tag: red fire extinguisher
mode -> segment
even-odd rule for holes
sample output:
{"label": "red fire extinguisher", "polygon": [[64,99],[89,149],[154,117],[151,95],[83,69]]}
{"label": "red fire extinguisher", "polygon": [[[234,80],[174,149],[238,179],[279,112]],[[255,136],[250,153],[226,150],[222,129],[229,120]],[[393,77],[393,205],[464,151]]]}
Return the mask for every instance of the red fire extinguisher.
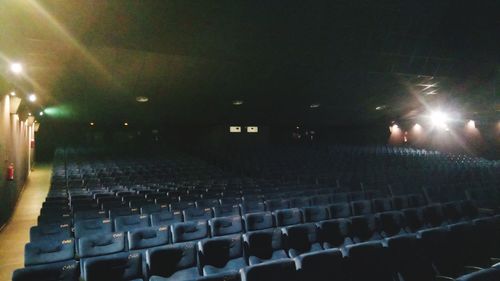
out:
{"label": "red fire extinguisher", "polygon": [[7,172],[7,180],[9,181],[13,181],[14,179],[14,174],[15,168],[14,170],[14,165],[15,164],[11,163],[8,165]]}

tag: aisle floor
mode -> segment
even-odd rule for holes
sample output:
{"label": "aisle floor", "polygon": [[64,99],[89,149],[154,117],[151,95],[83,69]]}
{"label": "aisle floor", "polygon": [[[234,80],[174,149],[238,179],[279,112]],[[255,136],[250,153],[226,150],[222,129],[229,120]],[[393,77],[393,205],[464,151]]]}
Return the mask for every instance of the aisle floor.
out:
{"label": "aisle floor", "polygon": [[12,272],[17,268],[23,267],[24,259],[24,246],[29,240],[29,231],[30,227],[36,225],[37,218],[41,207],[50,187],[50,179],[52,170],[51,165],[42,165],[37,167],[30,175],[24,190],[21,194],[12,218],[0,233],[0,281],[11,280]]}

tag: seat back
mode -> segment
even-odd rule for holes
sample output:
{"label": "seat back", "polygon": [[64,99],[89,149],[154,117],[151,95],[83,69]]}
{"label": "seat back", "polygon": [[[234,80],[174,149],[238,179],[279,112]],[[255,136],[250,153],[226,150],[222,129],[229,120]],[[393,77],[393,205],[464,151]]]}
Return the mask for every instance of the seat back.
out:
{"label": "seat back", "polygon": [[209,265],[217,267],[224,267],[227,263],[230,260],[243,257],[243,249],[241,235],[230,235],[232,236],[218,237],[203,240],[198,242],[198,246],[200,253],[200,262],[202,266]]}
{"label": "seat back", "polygon": [[183,211],[184,221],[198,221],[202,220],[206,221],[212,218],[213,216],[211,208],[188,208]]}
{"label": "seat back", "polygon": [[55,263],[31,266],[15,270],[12,276],[12,281],[33,281],[31,280],[48,281],[60,280],[63,281],[78,281],[80,276],[79,271],[79,266],[78,261],[70,260],[65,262]]}
{"label": "seat back", "polygon": [[125,250],[125,242],[124,233],[111,233],[107,234],[96,234],[88,236],[81,237],[78,241],[78,245],[79,257],[83,258],[104,255],[116,253],[121,252]]}
{"label": "seat back", "polygon": [[327,208],[323,206],[323,207],[317,206],[319,207],[306,207],[302,209],[303,217],[303,221],[306,222],[317,222],[327,220],[330,218],[329,213]]}
{"label": "seat back", "polygon": [[212,208],[214,215],[215,218],[221,217],[240,216],[240,209],[238,205],[236,204],[232,205],[223,205],[217,206]]}
{"label": "seat back", "polygon": [[335,203],[337,204],[332,204],[328,206],[329,214],[330,214],[330,218],[334,219],[337,218],[346,218],[351,216],[351,209],[349,204],[347,203]]}
{"label": "seat back", "polygon": [[252,231],[265,229],[272,228],[273,226],[273,221],[272,214],[269,212],[262,212],[258,213],[254,213],[246,214],[243,217],[246,231]]}
{"label": "seat back", "polygon": [[276,223],[276,226],[280,227],[281,226],[285,226],[298,224],[302,223],[302,215],[300,211],[301,210],[296,208],[294,209],[284,209],[276,210],[274,214]]}
{"label": "seat back", "polygon": [[142,259],[141,254],[136,252],[137,253],[120,253],[112,255],[90,258],[83,261],[83,276],[86,281],[113,280],[127,280],[142,279],[143,274],[142,269]]}
{"label": "seat back", "polygon": [[150,223],[149,218],[149,216],[145,215],[131,215],[129,216],[125,216],[117,217],[114,222],[115,224],[115,231],[118,232],[124,232],[136,229],[141,228],[149,227]]}
{"label": "seat back", "polygon": [[69,224],[45,224],[47,225],[34,226],[30,228],[30,242],[44,241],[48,240],[55,241],[60,241],[68,239],[71,237],[71,232]]}
{"label": "seat back", "polygon": [[323,281],[335,280],[342,281],[348,281],[347,275],[345,271],[342,253],[339,249],[332,249],[310,253],[306,253],[294,258],[295,264],[299,274],[300,280],[308,280]]}
{"label": "seat back", "polygon": [[274,251],[278,250],[283,249],[282,234],[279,229],[268,229],[264,230],[254,231],[244,234],[244,239],[247,246],[248,252],[248,256],[255,256],[261,259],[266,260],[271,258]]}
{"label": "seat back", "polygon": [[273,261],[251,266],[245,268],[241,270],[241,280],[244,281],[298,281],[298,274],[296,271],[295,264],[293,260],[282,259],[282,260]]}
{"label": "seat back", "polygon": [[190,221],[188,222],[176,223],[171,226],[172,234],[172,242],[175,243],[194,241],[202,239],[208,237],[208,229],[206,221]]}
{"label": "seat back", "polygon": [[113,227],[110,219],[106,219],[98,218],[96,219],[92,219],[79,221],[75,222],[74,230],[76,239],[86,236],[91,235],[98,234],[103,233],[101,234],[111,233]]}
{"label": "seat back", "polygon": [[197,249],[195,242],[185,242],[187,243],[182,243],[149,249],[147,251],[147,262],[149,275],[161,276],[166,278],[170,277],[178,271],[190,268],[195,268],[197,265],[197,257],[196,253]]}
{"label": "seat back", "polygon": [[352,214],[355,216],[363,215],[367,215],[372,213],[371,202],[368,200],[358,200],[360,201],[355,201],[351,202]]}
{"label": "seat back", "polygon": [[154,213],[150,215],[151,219],[151,222],[152,226],[166,226],[174,224],[183,221],[181,212],[179,211],[169,212],[171,211],[162,211],[158,213]]}
{"label": "seat back", "polygon": [[127,235],[129,250],[137,250],[159,246],[168,244],[170,240],[170,231],[169,226],[162,226],[158,227],[152,227],[132,230],[127,233]]}
{"label": "seat back", "polygon": [[346,251],[348,258],[348,269],[351,280],[354,281],[375,280],[380,281],[388,281],[392,280],[392,273],[387,254],[385,250],[380,242],[367,242],[359,244],[346,246]]}
{"label": "seat back", "polygon": [[210,227],[211,236],[214,237],[240,233],[242,232],[242,221],[240,216],[235,216],[231,217],[227,217],[215,218],[209,220],[208,223]]}
{"label": "seat back", "polygon": [[51,263],[65,261],[74,259],[75,255],[74,248],[74,239],[68,239],[61,241],[54,240],[56,241],[45,240],[37,242],[33,242],[25,244],[25,266],[29,266],[41,264]]}

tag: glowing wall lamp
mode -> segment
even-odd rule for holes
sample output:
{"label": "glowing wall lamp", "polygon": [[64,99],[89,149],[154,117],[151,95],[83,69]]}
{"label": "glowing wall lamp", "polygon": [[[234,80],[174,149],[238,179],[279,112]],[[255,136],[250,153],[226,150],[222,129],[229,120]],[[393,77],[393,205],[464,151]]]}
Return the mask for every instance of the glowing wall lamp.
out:
{"label": "glowing wall lamp", "polygon": [[17,114],[17,112],[19,108],[21,101],[20,97],[12,96],[10,98],[10,113],[13,114]]}
{"label": "glowing wall lamp", "polygon": [[35,119],[35,117],[33,116],[29,116],[26,121],[27,125],[30,126],[34,123]]}

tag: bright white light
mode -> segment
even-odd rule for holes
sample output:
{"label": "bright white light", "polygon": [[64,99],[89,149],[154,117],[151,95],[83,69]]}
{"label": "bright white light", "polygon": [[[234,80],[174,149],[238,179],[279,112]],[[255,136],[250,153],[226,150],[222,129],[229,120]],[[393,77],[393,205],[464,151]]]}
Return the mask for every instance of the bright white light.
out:
{"label": "bright white light", "polygon": [[474,120],[470,120],[469,122],[468,120],[467,127],[467,128],[471,129],[475,129],[476,128],[475,123],[475,121]]}
{"label": "bright white light", "polygon": [[233,105],[238,106],[242,105],[244,102],[241,100],[234,100],[232,103]]}
{"label": "bright white light", "polygon": [[431,115],[431,120],[434,126],[435,126],[442,129],[446,129],[448,128],[446,123],[450,120],[449,119],[447,115],[445,113],[441,112],[433,112]]}
{"label": "bright white light", "polygon": [[10,66],[10,70],[15,74],[19,74],[23,71],[23,67],[21,63],[19,63],[15,62],[17,63],[12,63]]}
{"label": "bright white light", "polygon": [[28,97],[29,101],[31,102],[35,102],[37,100],[37,96],[34,94],[30,94]]}
{"label": "bright white light", "polygon": [[413,127],[414,131],[416,132],[420,132],[422,130],[422,126],[420,124],[416,123]]}
{"label": "bright white light", "polygon": [[40,116],[43,116],[44,114],[43,110],[42,112],[41,110],[39,113]]}
{"label": "bright white light", "polygon": [[15,91],[11,91],[13,92],[10,92],[11,97],[12,96],[16,96],[16,95]]}

